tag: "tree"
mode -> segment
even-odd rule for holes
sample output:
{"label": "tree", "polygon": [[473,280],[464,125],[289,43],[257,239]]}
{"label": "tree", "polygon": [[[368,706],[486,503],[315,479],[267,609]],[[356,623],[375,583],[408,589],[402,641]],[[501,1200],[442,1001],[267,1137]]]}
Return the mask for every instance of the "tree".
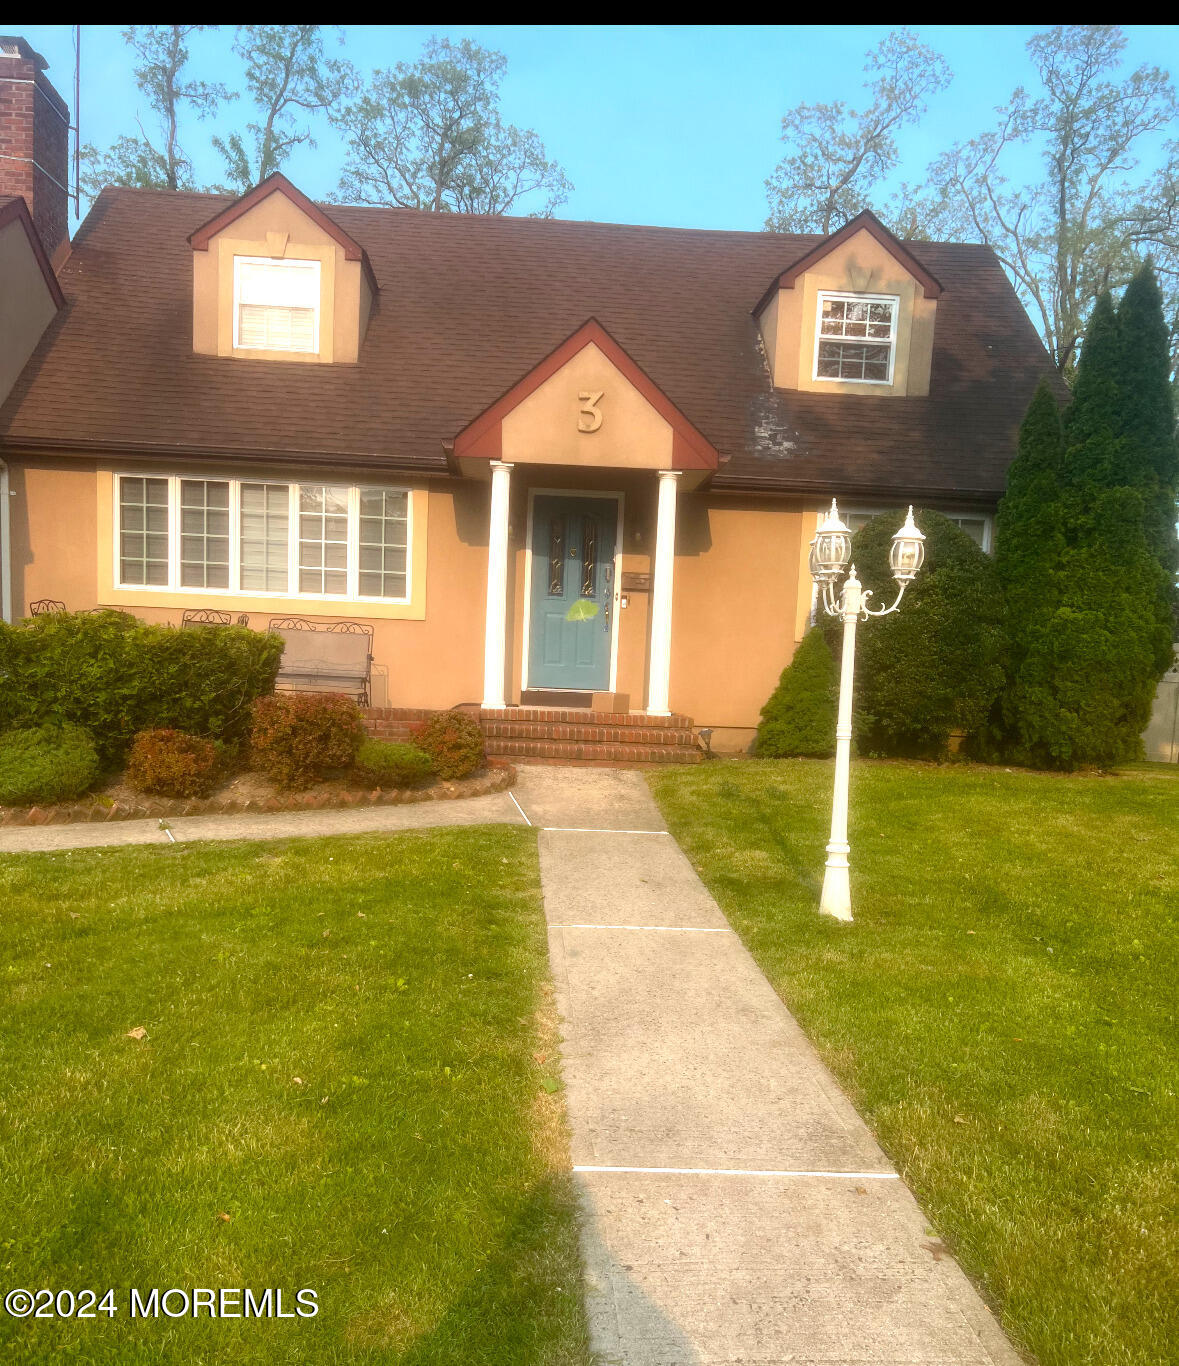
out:
{"label": "tree", "polygon": [[86,194],[95,194],[106,184],[172,190],[193,188],[192,165],[179,140],[180,112],[186,105],[200,120],[214,115],[220,102],[234,98],[222,84],[186,79],[184,73],[189,59],[188,40],[192,34],[213,26],[201,25],[138,25],[124,30],[123,38],[141,57],[134,74],[138,88],[145,94],[158,126],[150,135],[140,118],[140,136],[121,135],[104,155],[89,143],[82,152],[86,165],[81,187]]}
{"label": "tree", "polygon": [[1056,603],[1057,577],[1064,545],[1060,503],[1064,440],[1060,411],[1050,385],[1042,380],[1021,425],[1017,456],[1008,469],[1006,491],[996,514],[995,567],[1003,595],[1007,643],[1006,680],[983,741],[984,750],[994,756],[1012,748],[1022,752],[1030,748],[1034,738],[1021,728],[1021,717],[1042,713],[1051,681],[1045,667],[1052,654],[1047,634]]}
{"label": "tree", "polygon": [[241,194],[280,169],[296,146],[316,144],[306,118],[331,107],[345,88],[348,72],[345,64],[325,59],[321,28],[317,25],[241,25],[233,49],[245,62],[245,83],[260,117],[243,131],[212,139],[224,159],[230,190]]}
{"label": "tree", "polygon": [[[960,730],[973,737],[986,721],[1004,680],[1005,639],[1002,622],[1002,600],[994,563],[966,533],[940,513],[922,509],[914,516],[925,537],[925,564],[906,592],[901,611],[865,623],[857,638],[856,691],[856,727],[859,746],[869,752],[937,756],[946,751],[951,733]],[[891,602],[897,593],[889,564],[890,541],[905,519],[900,510],[876,516],[853,537],[852,560],[874,606]],[[835,621],[828,628],[834,644],[843,628]]]}
{"label": "tree", "polygon": [[777,687],[763,708],[757,733],[756,752],[759,757],[828,756],[834,753],[838,675],[835,660],[824,633],[816,628],[807,632],[781,676]]}
{"label": "tree", "polygon": [[782,141],[788,150],[766,184],[770,211],[765,227],[778,231],[831,233],[872,203],[873,193],[900,159],[895,137],[902,127],[920,120],[929,97],[947,87],[953,77],[943,58],[918,40],[909,29],[894,30],[867,56],[865,68],[870,103],[858,113],[843,102],[797,106],[782,119]]}
{"label": "tree", "polygon": [[[1125,77],[1119,72],[1126,39],[1116,25],[1058,26],[1034,36],[1027,45],[1041,85],[1038,96],[1017,88],[992,131],[954,146],[932,164],[920,192],[906,186],[888,212],[899,231],[945,239],[979,241],[992,245],[1033,317],[1060,372],[1071,376],[1090,309],[1102,290],[1123,288],[1146,252],[1152,250],[1171,283],[1179,282],[1179,146],[1172,143],[1168,164],[1148,177],[1135,173],[1153,137],[1172,126],[1177,112],[1174,90],[1165,72],[1143,65]],[[1019,167],[1031,151],[1040,153],[1043,173],[1029,182],[1019,177]],[[1170,304],[1173,343],[1179,331],[1179,304],[1173,291]]]}
{"label": "tree", "polygon": [[[1128,433],[1134,396],[1125,389],[1124,337],[1108,291],[1103,292],[1093,309],[1077,369],[1074,398],[1065,416],[1055,511],[1019,513],[1020,498],[1001,515],[1002,570],[1013,612],[1011,626],[1020,661],[1006,692],[1004,714],[1012,758],[1044,767],[1068,768],[1115,763],[1137,755],[1157,681],[1169,654],[1170,632],[1159,611],[1167,589],[1167,576],[1148,543],[1141,460]],[[1038,394],[1024,428],[1028,443],[1036,436],[1040,454],[1022,448],[1015,493],[1051,495],[1052,439],[1049,419]],[[1048,547],[1034,542],[1046,527],[1053,533]]]}
{"label": "tree", "polygon": [[1179,444],[1176,439],[1176,416],[1171,376],[1170,333],[1164,313],[1163,299],[1152,264],[1148,261],[1131,280],[1119,304],[1118,319],[1121,338],[1121,384],[1125,406],[1121,430],[1134,455],[1133,471],[1145,497],[1147,542],[1166,573],[1169,589],[1161,608],[1165,619],[1176,606],[1175,582],[1179,567],[1179,536],[1176,531],[1176,501],[1179,483]]}
{"label": "tree", "polygon": [[536,215],[550,217],[573,188],[559,166],[548,158],[536,133],[503,123],[499,108],[499,87],[507,58],[466,39],[457,44],[431,37],[418,61],[374,73],[370,83],[341,110],[335,120],[348,139],[348,158],[340,183],[341,196],[354,202],[448,212],[503,214],[526,202],[537,204]]}

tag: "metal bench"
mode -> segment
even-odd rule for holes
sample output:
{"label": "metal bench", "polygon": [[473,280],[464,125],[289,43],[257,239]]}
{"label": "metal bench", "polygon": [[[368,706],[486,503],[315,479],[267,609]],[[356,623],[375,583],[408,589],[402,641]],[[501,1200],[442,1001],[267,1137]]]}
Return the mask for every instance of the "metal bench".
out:
{"label": "metal bench", "polygon": [[373,629],[371,625],[348,621],[325,624],[298,617],[283,617],[270,619],[268,633],[281,636],[284,641],[284,651],[276,683],[276,689],[299,691],[340,693],[355,697],[362,706],[369,706],[372,659]]}
{"label": "metal bench", "polygon": [[30,603],[29,610],[32,617],[66,612],[66,604],[58,600],[43,598]]}

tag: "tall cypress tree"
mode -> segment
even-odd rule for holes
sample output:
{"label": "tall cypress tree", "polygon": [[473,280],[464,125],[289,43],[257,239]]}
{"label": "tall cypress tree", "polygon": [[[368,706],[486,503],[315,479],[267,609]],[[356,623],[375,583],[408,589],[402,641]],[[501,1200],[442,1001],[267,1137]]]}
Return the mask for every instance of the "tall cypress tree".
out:
{"label": "tall cypress tree", "polygon": [[1047,633],[1058,599],[1058,573],[1064,547],[1060,484],[1064,450],[1061,416],[1053,391],[1046,380],[1040,383],[1020,429],[1017,457],[1008,469],[1006,492],[996,513],[996,568],[1003,595],[1007,680],[982,741],[983,752],[1010,749],[1022,756],[1034,746],[1038,727],[1029,724],[1051,706],[1051,680],[1047,667],[1052,655]]}
{"label": "tall cypress tree", "polygon": [[[1121,367],[1122,419],[1120,431],[1126,442],[1128,484],[1139,488],[1143,494],[1147,542],[1166,574],[1157,610],[1160,623],[1170,625],[1177,602],[1176,575],[1179,571],[1179,536],[1176,531],[1179,472],[1179,443],[1176,439],[1176,418],[1170,374],[1169,337],[1163,311],[1162,298],[1152,265],[1149,260],[1137,273],[1123,295],[1117,314],[1121,338]],[[1160,672],[1169,665],[1170,641],[1158,661]]]}
{"label": "tall cypress tree", "polygon": [[[1065,415],[1063,456],[1060,467],[1058,559],[1046,578],[1044,613],[1022,644],[1024,695],[1016,700],[1017,757],[1046,766],[1064,768],[1117,762],[1137,755],[1153,697],[1164,630],[1157,612],[1166,577],[1148,542],[1145,527],[1146,502],[1133,444],[1127,435],[1122,332],[1108,293],[1094,308],[1079,364],[1073,402]],[[1024,582],[1022,591],[1036,593],[1036,582]]]}

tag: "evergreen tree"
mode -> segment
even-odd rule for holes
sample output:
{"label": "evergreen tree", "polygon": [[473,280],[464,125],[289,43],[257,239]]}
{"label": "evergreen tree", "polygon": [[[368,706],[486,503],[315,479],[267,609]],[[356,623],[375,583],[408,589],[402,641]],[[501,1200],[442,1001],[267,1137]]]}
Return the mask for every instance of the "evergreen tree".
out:
{"label": "evergreen tree", "polygon": [[[1025,612],[1023,622],[1011,619],[1021,659],[1007,695],[1014,758],[1042,766],[1066,768],[1116,763],[1138,754],[1169,632],[1158,612],[1166,591],[1166,575],[1147,539],[1145,483],[1136,445],[1127,434],[1133,391],[1126,386],[1122,330],[1108,293],[1095,305],[1079,363],[1073,401],[1065,416],[1058,508],[1026,523],[1008,516],[1004,565],[1013,612]],[[1019,543],[1048,529],[1055,550]]]}
{"label": "evergreen tree", "polygon": [[804,637],[762,712],[755,749],[759,757],[828,756],[834,753],[838,679],[835,661],[822,630],[811,629]]}
{"label": "evergreen tree", "polygon": [[[1166,574],[1165,590],[1159,605],[1160,621],[1169,622],[1176,605],[1176,576],[1179,571],[1179,536],[1176,531],[1179,472],[1179,444],[1176,439],[1176,418],[1170,372],[1169,338],[1161,294],[1152,265],[1148,260],[1136,274],[1123,295],[1117,314],[1121,335],[1121,386],[1123,397],[1122,433],[1131,452],[1131,483],[1141,488],[1144,497],[1147,541]],[[1168,667],[1169,659],[1160,659],[1160,669]]]}
{"label": "evergreen tree", "polygon": [[996,520],[995,564],[1003,595],[1007,651],[1007,680],[984,738],[983,749],[1000,753],[1012,742],[1021,750],[1031,741],[1020,724],[1024,715],[1040,715],[1046,704],[1045,690],[1051,685],[1045,667],[1052,654],[1045,634],[1056,604],[1059,566],[1064,547],[1061,521],[1060,486],[1064,441],[1060,412],[1051,386],[1042,380],[1020,428],[1018,453],[1008,471],[1006,492],[999,505]]}

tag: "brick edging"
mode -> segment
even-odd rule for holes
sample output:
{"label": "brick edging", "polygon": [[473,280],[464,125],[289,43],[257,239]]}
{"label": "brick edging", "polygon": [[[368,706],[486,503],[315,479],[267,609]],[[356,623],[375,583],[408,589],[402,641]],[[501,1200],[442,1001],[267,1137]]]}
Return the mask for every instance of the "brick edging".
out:
{"label": "brick edging", "polygon": [[427,787],[403,789],[376,789],[366,792],[294,793],[262,800],[145,798],[143,802],[101,804],[93,800],[44,806],[0,809],[0,828],[57,824],[92,823],[139,819],[167,819],[201,815],[250,814],[370,807],[482,796],[506,790],[514,784],[517,775],[514,765],[492,760],[485,771],[466,779],[437,781]]}

